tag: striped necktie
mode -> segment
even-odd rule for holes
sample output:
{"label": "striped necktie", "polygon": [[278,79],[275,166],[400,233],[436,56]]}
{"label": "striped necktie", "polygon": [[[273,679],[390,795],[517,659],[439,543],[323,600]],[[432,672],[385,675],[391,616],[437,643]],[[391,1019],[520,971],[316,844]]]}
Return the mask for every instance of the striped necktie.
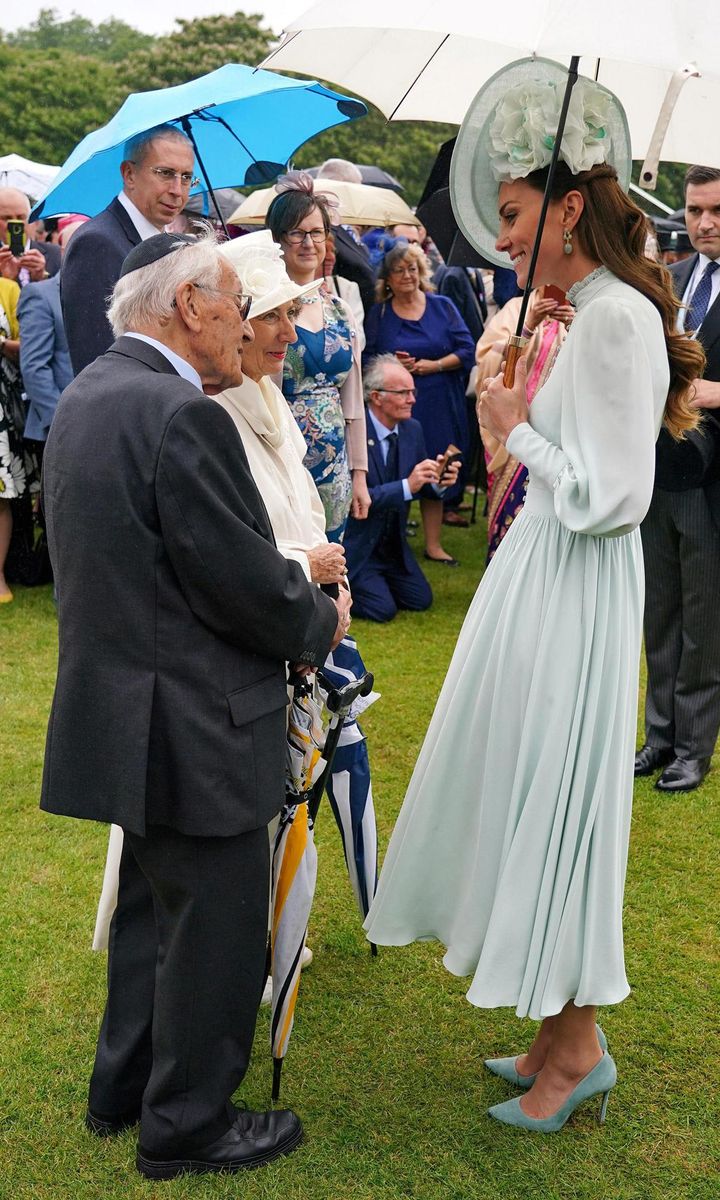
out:
{"label": "striped necktie", "polygon": [[684,323],[684,331],[693,332],[699,329],[706,314],[709,304],[712,288],[712,277],[720,264],[716,261],[709,261],[693,294],[685,314]]}

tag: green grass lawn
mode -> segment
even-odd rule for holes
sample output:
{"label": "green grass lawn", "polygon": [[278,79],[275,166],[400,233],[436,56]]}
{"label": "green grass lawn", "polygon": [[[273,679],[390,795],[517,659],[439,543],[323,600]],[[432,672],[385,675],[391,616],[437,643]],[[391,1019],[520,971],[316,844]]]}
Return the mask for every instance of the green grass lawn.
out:
{"label": "green grass lawn", "polygon": [[[642,780],[637,788],[626,901],[627,966],[634,992],[626,1002],[601,1016],[620,1075],[602,1128],[588,1105],[560,1135],[543,1137],[503,1128],[485,1117],[487,1107],[513,1094],[507,1085],[483,1070],[483,1057],[520,1050],[532,1033],[509,1010],[477,1011],[464,1000],[464,982],[445,973],[436,943],[369,954],[346,878],[339,840],[327,806],[318,817],[319,883],[309,938],[316,958],[303,980],[296,1024],[284,1073],[282,1100],[303,1116],[308,1140],[293,1157],[244,1176],[195,1178],[153,1185],[134,1172],[135,1133],[99,1142],[82,1128],[86,1089],[104,996],[105,959],[89,949],[107,842],[105,827],[46,816],[37,810],[45,728],[54,679],[57,623],[49,589],[17,590],[15,603],[0,609],[0,833],[3,857],[0,896],[0,1188],[1,1200],[98,1200],[243,1196],[272,1200],[719,1200],[718,1068],[720,995],[717,914],[720,885],[719,770],[690,796],[667,797]],[[458,571],[428,566],[437,601],[428,614],[402,615],[385,628],[358,622],[352,627],[382,697],[366,717],[381,842],[384,850],[459,629],[482,568],[484,549],[478,528],[446,531],[445,546],[463,560]],[[241,1094],[251,1107],[268,1107],[271,1081],[267,1010],[261,1010],[252,1065]]]}

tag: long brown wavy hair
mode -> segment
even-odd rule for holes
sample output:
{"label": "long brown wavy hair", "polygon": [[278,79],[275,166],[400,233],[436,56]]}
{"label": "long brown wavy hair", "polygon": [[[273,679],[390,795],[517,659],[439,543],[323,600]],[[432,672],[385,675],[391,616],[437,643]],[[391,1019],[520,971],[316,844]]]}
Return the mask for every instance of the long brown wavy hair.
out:
{"label": "long brown wavy hair", "polygon": [[[652,302],[661,315],[670,369],[670,385],[663,422],[673,438],[680,439],[686,431],[697,427],[700,413],[689,406],[693,395],[693,381],[703,376],[706,355],[698,341],[676,329],[677,313],[680,306],[673,289],[671,276],[666,268],[645,255],[647,218],[622,190],[614,168],[604,163],[574,176],[565,163],[559,161],[550,199],[558,201],[570,191],[579,191],[584,201],[584,209],[573,231],[579,245],[587,254],[607,267],[616,277],[638,290]],[[547,178],[546,168],[528,175],[525,181],[536,190],[544,191]]]}

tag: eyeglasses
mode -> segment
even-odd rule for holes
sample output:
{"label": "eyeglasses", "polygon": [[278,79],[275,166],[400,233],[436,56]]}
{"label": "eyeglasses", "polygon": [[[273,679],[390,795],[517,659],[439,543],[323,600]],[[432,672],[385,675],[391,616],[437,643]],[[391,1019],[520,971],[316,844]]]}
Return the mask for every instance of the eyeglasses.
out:
{"label": "eyeglasses", "polygon": [[390,272],[391,275],[410,275],[410,276],[418,274],[418,266],[398,266],[392,268]]}
{"label": "eyeglasses", "polygon": [[379,388],[381,389],[376,389],[379,393],[390,394],[394,394],[404,396],[416,396],[416,388],[396,389]]}
{"label": "eyeglasses", "polygon": [[252,300],[252,296],[239,292],[231,292],[209,287],[199,283],[193,284],[198,289],[207,291],[217,295],[227,296],[233,298],[234,302],[243,321],[247,319],[251,309]]}
{"label": "eyeglasses", "polygon": [[294,307],[284,312],[274,309],[259,315],[254,319],[268,325],[275,325],[280,323],[283,319],[287,319],[291,324],[295,324],[300,314],[300,307]]}
{"label": "eyeglasses", "polygon": [[309,237],[313,243],[318,244],[326,240],[327,235],[324,229],[315,229],[308,231],[298,229],[294,229],[283,235],[286,241],[293,245],[300,245],[304,243],[305,239]]}
{"label": "eyeglasses", "polygon": [[153,166],[148,168],[150,172],[165,183],[169,184],[179,179],[180,183],[183,188],[189,188],[197,185],[199,181],[191,172],[180,172],[167,167]]}

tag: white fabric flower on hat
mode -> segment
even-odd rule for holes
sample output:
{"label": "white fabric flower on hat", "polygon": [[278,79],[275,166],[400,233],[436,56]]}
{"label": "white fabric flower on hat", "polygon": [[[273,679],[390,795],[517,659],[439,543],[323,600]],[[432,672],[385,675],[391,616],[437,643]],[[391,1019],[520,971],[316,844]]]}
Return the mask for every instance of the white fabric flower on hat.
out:
{"label": "white fabric flower on hat", "polygon": [[[512,87],[497,105],[489,130],[489,149],[492,171],[498,182],[522,178],[550,163],[565,88],[550,82],[526,81]],[[610,96],[591,81],[580,78],[573,88],[559,157],[565,161],[574,175],[606,160],[611,142],[606,128],[610,107]]]}

